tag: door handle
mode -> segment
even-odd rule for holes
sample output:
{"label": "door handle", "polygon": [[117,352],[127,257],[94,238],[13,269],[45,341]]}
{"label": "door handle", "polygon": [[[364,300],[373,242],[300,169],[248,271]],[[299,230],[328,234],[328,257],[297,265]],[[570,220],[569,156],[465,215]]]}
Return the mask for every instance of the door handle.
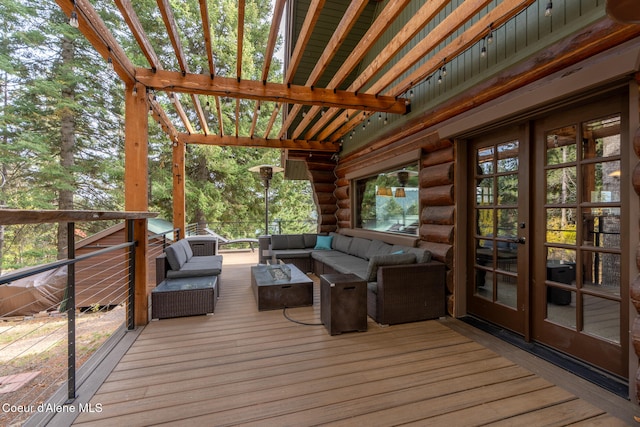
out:
{"label": "door handle", "polygon": [[526,242],[526,238],[524,237],[517,237],[519,238],[514,238],[508,239],[509,242],[521,244],[525,244]]}

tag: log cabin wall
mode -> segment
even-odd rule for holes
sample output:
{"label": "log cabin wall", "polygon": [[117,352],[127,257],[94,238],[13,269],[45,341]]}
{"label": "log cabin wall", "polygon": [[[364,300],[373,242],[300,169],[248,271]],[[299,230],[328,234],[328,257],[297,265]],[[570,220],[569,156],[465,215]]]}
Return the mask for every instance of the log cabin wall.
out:
{"label": "log cabin wall", "polygon": [[435,133],[427,135],[414,135],[392,144],[384,150],[373,151],[363,156],[354,156],[339,163],[336,169],[336,190],[337,210],[336,214],[338,229],[353,228],[352,213],[351,181],[346,177],[365,167],[380,164],[380,171],[385,168],[385,163],[419,149],[420,156],[419,192],[420,206],[418,247],[428,249],[432,254],[433,259],[445,263],[447,267],[447,302],[449,314],[453,314],[453,249],[455,210],[454,190],[455,150],[452,140],[439,138]]}
{"label": "log cabin wall", "polygon": [[454,296],[453,265],[453,241],[455,234],[455,200],[454,185],[455,153],[454,146],[451,140],[445,139],[436,144],[431,144],[423,150],[420,174],[420,203],[421,207],[420,222],[420,242],[419,246],[429,250],[433,258],[446,264],[447,268],[446,276],[447,292],[447,311],[453,316]]}
{"label": "log cabin wall", "polygon": [[317,232],[322,233],[326,233],[336,231],[338,221],[336,215],[337,208],[336,187],[335,162],[331,156],[327,155],[315,154],[312,156],[305,154],[298,156],[290,152],[288,156],[289,159],[303,160],[306,165],[309,180],[311,184],[313,197],[317,209],[318,217],[318,225]]}

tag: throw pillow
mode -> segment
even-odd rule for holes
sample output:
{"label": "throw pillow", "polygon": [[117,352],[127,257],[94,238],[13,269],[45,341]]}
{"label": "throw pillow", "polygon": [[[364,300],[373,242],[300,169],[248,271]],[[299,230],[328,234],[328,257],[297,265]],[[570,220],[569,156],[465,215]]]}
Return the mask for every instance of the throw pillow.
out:
{"label": "throw pillow", "polygon": [[314,248],[316,250],[331,250],[332,240],[333,240],[333,236],[317,236],[316,244]]}

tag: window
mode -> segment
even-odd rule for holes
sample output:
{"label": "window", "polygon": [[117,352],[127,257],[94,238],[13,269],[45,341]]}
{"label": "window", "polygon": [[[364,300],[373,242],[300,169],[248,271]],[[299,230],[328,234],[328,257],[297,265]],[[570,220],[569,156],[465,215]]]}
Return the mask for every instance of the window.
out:
{"label": "window", "polygon": [[418,162],[392,169],[374,175],[355,180],[356,210],[356,228],[387,232],[417,235],[419,230],[419,187]]}

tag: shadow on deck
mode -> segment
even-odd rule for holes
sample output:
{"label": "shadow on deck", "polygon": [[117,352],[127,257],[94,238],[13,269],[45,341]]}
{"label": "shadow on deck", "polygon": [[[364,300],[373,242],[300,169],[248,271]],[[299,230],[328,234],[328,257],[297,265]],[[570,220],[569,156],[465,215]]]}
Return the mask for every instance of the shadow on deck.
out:
{"label": "shadow on deck", "polygon": [[[249,265],[257,263],[257,253],[225,253],[221,295],[213,315],[153,321],[141,331],[134,332],[123,339],[119,355],[115,352],[100,370],[104,379],[89,379],[79,390],[76,406],[90,401],[80,414],[62,414],[54,425],[67,425],[77,416],[73,425],[225,425],[296,426],[326,424],[339,425],[497,425],[633,425],[634,405],[462,322],[450,318],[381,328],[369,318],[368,331],[329,336],[324,327],[297,324],[286,319],[281,310],[258,312],[250,286]],[[309,323],[320,323],[319,293],[316,284],[315,306],[286,310],[290,318]]]}

